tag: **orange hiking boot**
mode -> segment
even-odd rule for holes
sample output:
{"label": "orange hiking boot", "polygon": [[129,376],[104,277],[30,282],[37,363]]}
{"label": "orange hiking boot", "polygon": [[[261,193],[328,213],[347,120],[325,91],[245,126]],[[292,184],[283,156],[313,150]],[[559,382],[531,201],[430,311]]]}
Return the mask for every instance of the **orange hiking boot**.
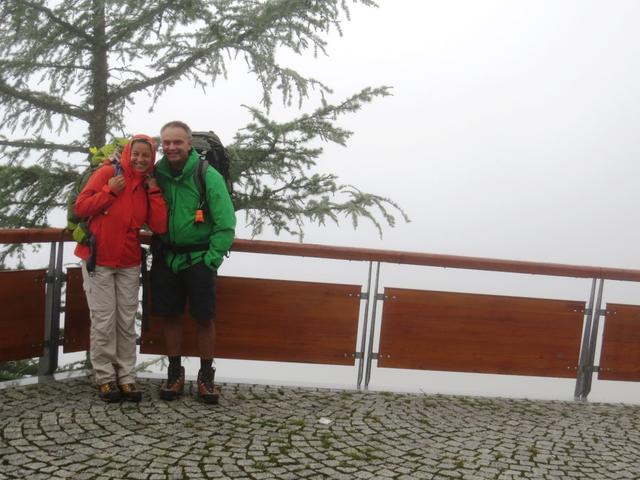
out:
{"label": "orange hiking boot", "polygon": [[128,384],[123,384],[119,386],[120,391],[123,399],[134,402],[139,402],[142,397],[142,391],[138,389],[137,385],[134,383],[126,383]]}
{"label": "orange hiking boot", "polygon": [[197,378],[197,397],[205,403],[212,404],[217,404],[219,397],[219,389],[214,385],[215,369],[210,368],[208,369],[200,369]]}
{"label": "orange hiking boot", "polygon": [[161,386],[160,393],[160,398],[164,400],[174,400],[179,397],[183,393],[185,381],[185,372],[184,367],[171,368],[171,364],[168,369],[168,380]]}
{"label": "orange hiking boot", "polygon": [[99,385],[98,390],[99,390],[98,394],[99,398],[106,402],[110,403],[117,402],[121,400],[121,394],[117,387],[115,382],[113,381]]}

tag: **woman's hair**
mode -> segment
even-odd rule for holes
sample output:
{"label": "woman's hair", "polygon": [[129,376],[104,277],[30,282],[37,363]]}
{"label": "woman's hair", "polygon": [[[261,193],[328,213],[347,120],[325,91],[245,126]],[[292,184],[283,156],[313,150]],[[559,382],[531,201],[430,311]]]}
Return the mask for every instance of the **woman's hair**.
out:
{"label": "woman's hair", "polygon": [[146,139],[142,138],[134,138],[131,142],[131,146],[132,148],[135,143],[143,143],[149,146],[151,150],[152,154],[154,150],[154,146]]}

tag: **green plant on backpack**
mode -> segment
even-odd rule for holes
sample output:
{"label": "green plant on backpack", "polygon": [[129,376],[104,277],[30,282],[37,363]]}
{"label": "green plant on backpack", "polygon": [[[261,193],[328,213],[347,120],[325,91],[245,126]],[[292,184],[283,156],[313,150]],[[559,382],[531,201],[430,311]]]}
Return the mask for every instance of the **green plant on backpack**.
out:
{"label": "green plant on backpack", "polygon": [[101,147],[91,147],[89,151],[91,155],[90,164],[80,175],[69,194],[67,202],[67,229],[71,231],[73,239],[79,243],[88,244],[91,234],[88,225],[89,218],[85,217],[78,217],[75,213],[75,204],[78,196],[87,183],[92,174],[99,168],[109,164],[114,166],[114,176],[121,173],[121,169],[119,161],[120,155],[124,147],[129,140],[125,138],[114,138],[111,142]]}

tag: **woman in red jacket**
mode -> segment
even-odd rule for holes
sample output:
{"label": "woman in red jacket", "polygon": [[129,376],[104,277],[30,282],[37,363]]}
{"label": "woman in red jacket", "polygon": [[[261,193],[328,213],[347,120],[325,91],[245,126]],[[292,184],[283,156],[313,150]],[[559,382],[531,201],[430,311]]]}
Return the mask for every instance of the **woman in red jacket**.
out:
{"label": "woman in red jacket", "polygon": [[165,233],[167,226],[167,208],[160,189],[152,175],[155,159],[155,140],[145,135],[135,135],[124,148],[120,160],[121,172],[112,165],[104,165],[93,174],[77,198],[74,210],[79,217],[89,217],[89,228],[92,234],[92,248],[82,244],[77,245],[75,254],[83,260],[83,284],[91,316],[90,356],[99,390],[99,397],[106,401],[113,402],[122,399],[140,401],[142,394],[135,384],[136,346],[135,315],[137,311],[141,257],[141,248],[138,236],[140,228],[145,224],[155,233]]}

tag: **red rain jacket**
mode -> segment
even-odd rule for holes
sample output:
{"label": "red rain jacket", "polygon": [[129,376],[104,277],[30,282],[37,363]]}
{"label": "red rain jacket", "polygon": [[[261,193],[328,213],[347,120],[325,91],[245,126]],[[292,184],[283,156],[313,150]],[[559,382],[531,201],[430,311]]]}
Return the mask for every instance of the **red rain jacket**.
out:
{"label": "red rain jacket", "polygon": [[[96,238],[97,253],[96,265],[117,268],[133,267],[141,263],[140,243],[138,237],[139,230],[145,224],[155,233],[161,234],[167,231],[167,208],[160,189],[156,188],[146,191],[144,183],[146,175],[153,172],[155,160],[155,140],[145,135],[136,135],[130,140],[145,139],[152,147],[152,161],[148,170],[143,173],[134,170],[131,164],[131,140],[124,148],[120,160],[126,183],[125,189],[116,195],[108,186],[108,181],[115,175],[114,166],[106,165],[94,172],[76,200],[75,209],[76,214],[81,217],[90,217],[89,228]],[[86,261],[90,256],[89,246],[77,244],[74,254]]]}

